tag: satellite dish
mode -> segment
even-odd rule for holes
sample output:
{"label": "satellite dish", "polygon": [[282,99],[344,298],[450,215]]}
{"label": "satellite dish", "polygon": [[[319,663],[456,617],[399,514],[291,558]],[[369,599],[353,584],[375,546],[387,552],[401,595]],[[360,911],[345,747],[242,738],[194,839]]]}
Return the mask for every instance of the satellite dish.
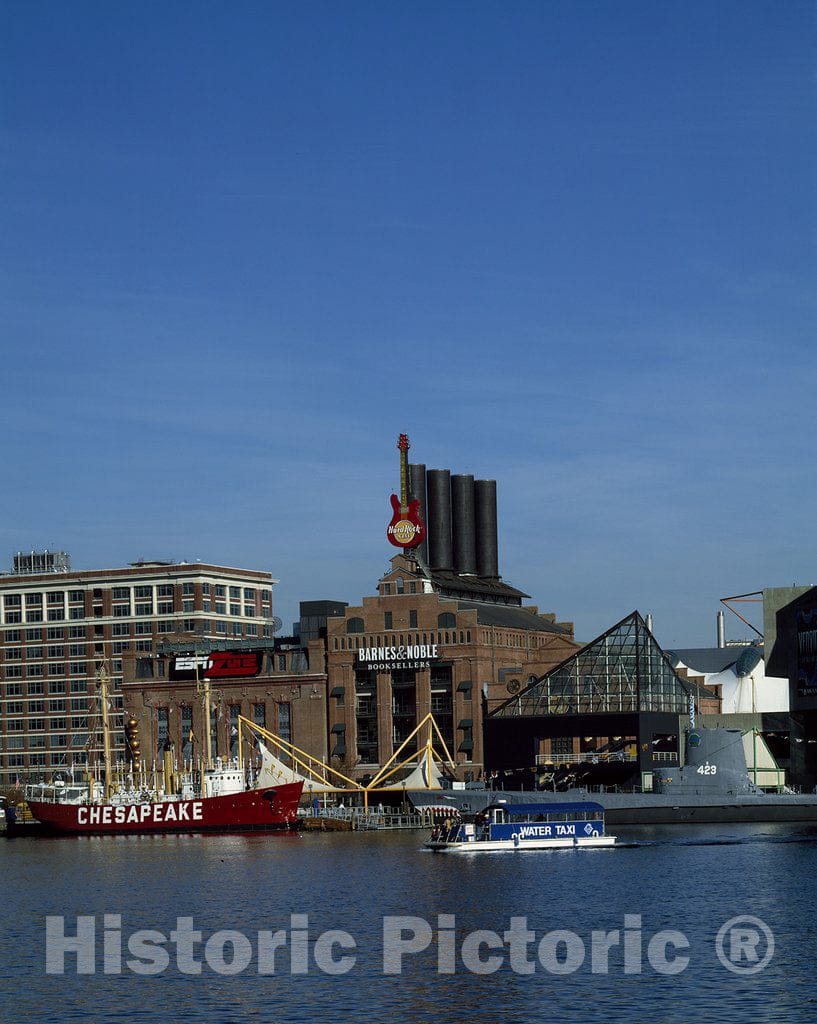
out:
{"label": "satellite dish", "polygon": [[281,629],[283,624],[283,620],[277,616],[273,616],[271,621],[273,633],[277,633]]}

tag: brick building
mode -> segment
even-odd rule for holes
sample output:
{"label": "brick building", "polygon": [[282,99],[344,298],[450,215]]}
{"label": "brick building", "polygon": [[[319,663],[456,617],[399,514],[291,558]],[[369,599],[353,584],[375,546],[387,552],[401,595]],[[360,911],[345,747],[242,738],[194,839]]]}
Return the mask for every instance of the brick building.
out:
{"label": "brick building", "polygon": [[269,573],[200,563],[138,562],[124,568],[72,571],[66,553],[34,552],[15,556],[13,572],[0,576],[0,787],[43,778],[99,760],[101,753],[100,717],[96,696],[96,673],[104,666],[110,677],[112,739],[115,759],[124,758],[123,699],[124,664],[128,658],[151,661],[162,643],[191,639],[220,645],[226,641],[272,641],[272,589],[275,581]]}
{"label": "brick building", "polygon": [[[342,616],[328,618],[326,655],[329,699],[329,750],[332,766],[359,780],[375,775],[428,713],[432,712],[457,767],[457,773],[463,780],[478,778],[483,772],[482,720],[485,712],[568,656],[575,648],[572,623],[558,623],[554,614],[540,614],[535,606],[522,606],[524,594],[495,577],[485,578],[429,568],[420,557],[407,551],[392,558],[390,570],[379,581],[376,595],[365,597],[360,605],[347,607]],[[401,755],[418,748],[415,739]]]}

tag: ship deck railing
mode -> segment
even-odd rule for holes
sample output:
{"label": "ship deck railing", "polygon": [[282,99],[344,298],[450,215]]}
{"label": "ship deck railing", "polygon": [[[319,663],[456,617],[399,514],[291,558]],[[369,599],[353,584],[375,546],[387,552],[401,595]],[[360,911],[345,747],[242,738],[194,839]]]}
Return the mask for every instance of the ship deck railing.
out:
{"label": "ship deck railing", "polygon": [[636,755],[620,751],[583,752],[576,754],[537,754],[535,762],[537,766],[557,765],[634,762],[638,760]]}
{"label": "ship deck railing", "polygon": [[353,806],[351,807],[322,807],[309,815],[318,817],[350,822],[353,830],[393,830],[432,829],[435,823],[432,812],[401,811],[380,807],[366,809],[362,807]]}

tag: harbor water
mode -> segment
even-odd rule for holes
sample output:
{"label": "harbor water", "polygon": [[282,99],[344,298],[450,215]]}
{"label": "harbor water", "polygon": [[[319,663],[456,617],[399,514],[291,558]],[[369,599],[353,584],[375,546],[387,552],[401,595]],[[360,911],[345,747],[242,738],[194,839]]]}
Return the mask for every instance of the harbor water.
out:
{"label": "harbor water", "polygon": [[810,1022],[817,1019],[817,830],[802,825],[754,825],[616,828],[621,845],[617,849],[447,856],[423,851],[424,832],[11,839],[0,844],[0,864],[5,885],[0,953],[3,1019],[29,1022],[266,1022],[503,1022],[765,1022]]}

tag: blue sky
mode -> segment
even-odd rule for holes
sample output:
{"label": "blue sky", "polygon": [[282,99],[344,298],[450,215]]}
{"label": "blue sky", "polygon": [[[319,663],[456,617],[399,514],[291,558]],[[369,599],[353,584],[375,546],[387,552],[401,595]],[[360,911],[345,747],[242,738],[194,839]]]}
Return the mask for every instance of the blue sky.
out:
{"label": "blue sky", "polygon": [[[501,573],[588,640],[635,608],[654,614],[656,635],[667,647],[712,643],[718,598],[770,586],[814,582],[814,445],[817,132],[815,8],[804,2],[581,3],[13,3],[0,4],[0,330],[2,334],[3,515],[0,519],[0,566],[18,549],[66,548],[76,569],[120,565],[141,557],[202,560],[269,570],[279,579],[275,609],[289,625],[303,599],[360,600],[387,566],[388,495],[398,486],[397,434],[410,433],[414,461],[498,480]],[[746,635],[734,618],[727,635]]]}

